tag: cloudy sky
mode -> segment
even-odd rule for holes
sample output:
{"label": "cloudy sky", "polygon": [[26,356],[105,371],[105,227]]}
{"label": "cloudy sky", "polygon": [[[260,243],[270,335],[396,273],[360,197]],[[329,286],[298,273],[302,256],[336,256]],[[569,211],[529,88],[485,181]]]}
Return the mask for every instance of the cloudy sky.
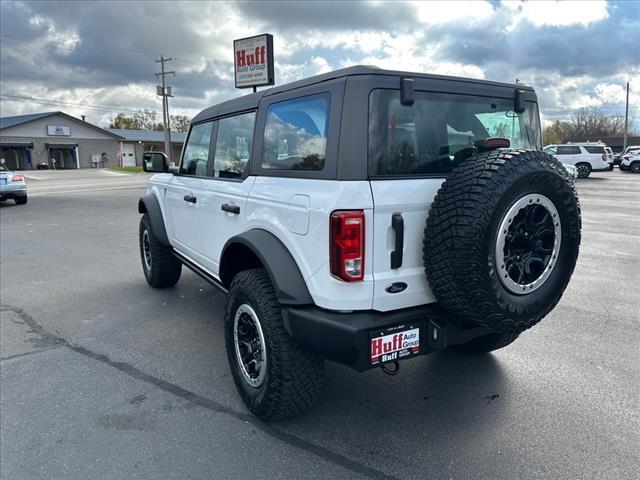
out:
{"label": "cloudy sky", "polygon": [[566,117],[577,108],[596,106],[610,114],[624,114],[625,83],[630,80],[632,89],[630,111],[637,129],[640,125],[640,1],[475,1],[386,2],[378,1],[346,2],[241,2],[235,3],[175,2],[0,2],[0,111],[2,116],[56,110],[61,110],[104,126],[116,112],[132,113],[144,107],[161,111],[160,101],[155,95],[156,58],[161,54],[175,59],[168,66],[177,73],[170,81],[173,86],[172,112],[192,116],[207,106],[246,93],[234,89],[232,39],[268,32],[273,34],[276,59],[276,84],[351,65],[366,64],[387,68],[508,81],[518,79],[537,88],[544,122]]}

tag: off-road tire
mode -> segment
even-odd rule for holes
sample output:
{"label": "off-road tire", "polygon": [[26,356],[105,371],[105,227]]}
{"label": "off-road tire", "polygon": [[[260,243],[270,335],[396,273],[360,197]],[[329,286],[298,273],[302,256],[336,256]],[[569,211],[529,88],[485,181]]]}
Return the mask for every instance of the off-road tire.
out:
{"label": "off-road tire", "polygon": [[483,354],[503,348],[511,344],[519,337],[519,333],[515,333],[494,333],[475,338],[469,342],[464,344],[453,345],[452,348],[459,351],[470,354]]}
{"label": "off-road tire", "polygon": [[[142,266],[145,277],[150,286],[157,288],[165,288],[174,286],[179,281],[181,274],[182,264],[173,254],[171,248],[161,243],[154,234],[150,219],[146,212],[141,218],[139,230],[139,242]],[[150,268],[148,268],[145,258],[145,253],[143,244],[145,231],[148,231],[148,237],[151,257]]]}
{"label": "off-road tire", "polygon": [[[306,350],[296,343],[286,330],[283,323],[280,305],[268,275],[264,269],[243,270],[235,276],[228,292],[225,311],[225,341],[229,364],[238,391],[247,408],[256,416],[262,420],[278,420],[298,415],[308,410],[319,399],[324,379],[324,363],[321,357]],[[234,320],[237,309],[244,304],[248,304],[256,313],[262,329],[266,346],[267,367],[266,375],[261,385],[257,387],[251,386],[243,376],[235,350],[234,339]]]}
{"label": "off-road tire", "polygon": [[27,204],[28,199],[26,195],[23,197],[16,197],[15,199],[15,203],[18,205],[22,205]]}
{"label": "off-road tire", "polygon": [[586,178],[591,174],[592,168],[590,164],[586,163],[580,163],[576,165],[577,174],[578,178]]}
{"label": "off-road tire", "polygon": [[[426,275],[433,293],[440,304],[456,322],[471,326],[479,326],[493,332],[517,334],[534,325],[556,306],[567,286],[576,263],[579,249],[581,224],[580,209],[574,182],[560,162],[550,155],[536,151],[495,151],[473,156],[454,169],[437,193],[428,215],[423,246],[423,257]],[[519,199],[533,192],[548,198],[557,210],[561,225],[560,243],[555,265],[544,282],[534,290],[523,294],[515,294],[507,289],[499,277],[499,267],[495,264],[497,240],[502,220],[510,207]]]}

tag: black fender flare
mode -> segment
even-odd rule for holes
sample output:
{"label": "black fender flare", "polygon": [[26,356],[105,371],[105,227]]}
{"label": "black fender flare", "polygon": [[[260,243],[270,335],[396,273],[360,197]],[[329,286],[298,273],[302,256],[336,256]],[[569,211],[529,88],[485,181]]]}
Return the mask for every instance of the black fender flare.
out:
{"label": "black fender flare", "polygon": [[220,279],[227,289],[233,279],[229,277],[234,273],[232,268],[226,268],[232,261],[233,247],[239,245],[247,248],[257,257],[267,272],[274,288],[279,302],[288,305],[308,305],[314,303],[304,279],[296,262],[284,244],[274,234],[262,229],[253,229],[228,239],[222,251],[220,265]]}
{"label": "black fender flare", "polygon": [[163,218],[161,209],[157,198],[152,194],[148,194],[138,200],[138,212],[142,214],[147,213],[149,216],[154,235],[158,241],[167,246],[171,246],[168,239]]}

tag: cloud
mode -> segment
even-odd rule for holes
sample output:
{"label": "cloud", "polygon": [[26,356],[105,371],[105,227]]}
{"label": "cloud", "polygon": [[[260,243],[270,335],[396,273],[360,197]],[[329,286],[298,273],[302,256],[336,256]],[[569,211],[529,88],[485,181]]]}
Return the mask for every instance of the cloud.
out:
{"label": "cloud", "polygon": [[486,1],[480,0],[466,1],[464,0],[454,1],[433,0],[425,2],[411,2],[417,12],[417,17],[420,22],[426,24],[441,24],[456,21],[467,21],[476,22],[489,18],[495,13],[492,4]]}
{"label": "cloud", "polygon": [[544,26],[559,26],[564,27],[574,25],[580,25],[585,26],[608,18],[608,6],[606,0],[503,0],[502,5],[514,13],[511,28],[515,28],[520,22],[525,21],[537,27]]}
{"label": "cloud", "polygon": [[[0,93],[135,110],[142,108],[161,109],[155,91],[156,58],[161,54],[174,58],[167,66],[177,74],[169,79],[176,97],[170,101],[173,111],[192,115],[206,106],[246,93],[234,89],[232,39],[267,32],[273,33],[276,58],[276,80],[279,84],[352,64],[373,64],[384,68],[510,81],[518,78],[536,87],[544,115],[561,117],[582,106],[598,105],[618,114],[625,100],[620,92],[627,80],[640,92],[640,50],[637,46],[637,33],[640,29],[640,2],[519,2],[494,0],[466,2],[283,2],[275,1],[228,3],[190,2],[1,2]],[[48,110],[53,106],[2,97],[2,115]],[[112,112],[69,105],[59,107],[74,114],[89,113],[103,120]],[[640,108],[632,107],[631,114],[640,116]],[[638,98],[632,93],[632,106]]]}

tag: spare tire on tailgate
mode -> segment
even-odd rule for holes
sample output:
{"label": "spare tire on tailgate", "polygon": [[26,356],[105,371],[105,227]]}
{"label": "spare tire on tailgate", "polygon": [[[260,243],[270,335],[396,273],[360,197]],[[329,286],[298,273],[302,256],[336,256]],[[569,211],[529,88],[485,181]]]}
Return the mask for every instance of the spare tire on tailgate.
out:
{"label": "spare tire on tailgate", "polygon": [[475,155],[455,168],[436,194],[427,219],[423,247],[424,266],[430,286],[439,303],[453,317],[469,326],[480,326],[495,332],[516,334],[532,326],[552,310],[560,299],[571,277],[578,255],[581,227],[580,208],[573,180],[559,161],[547,154],[537,151],[506,151],[502,150]]}

